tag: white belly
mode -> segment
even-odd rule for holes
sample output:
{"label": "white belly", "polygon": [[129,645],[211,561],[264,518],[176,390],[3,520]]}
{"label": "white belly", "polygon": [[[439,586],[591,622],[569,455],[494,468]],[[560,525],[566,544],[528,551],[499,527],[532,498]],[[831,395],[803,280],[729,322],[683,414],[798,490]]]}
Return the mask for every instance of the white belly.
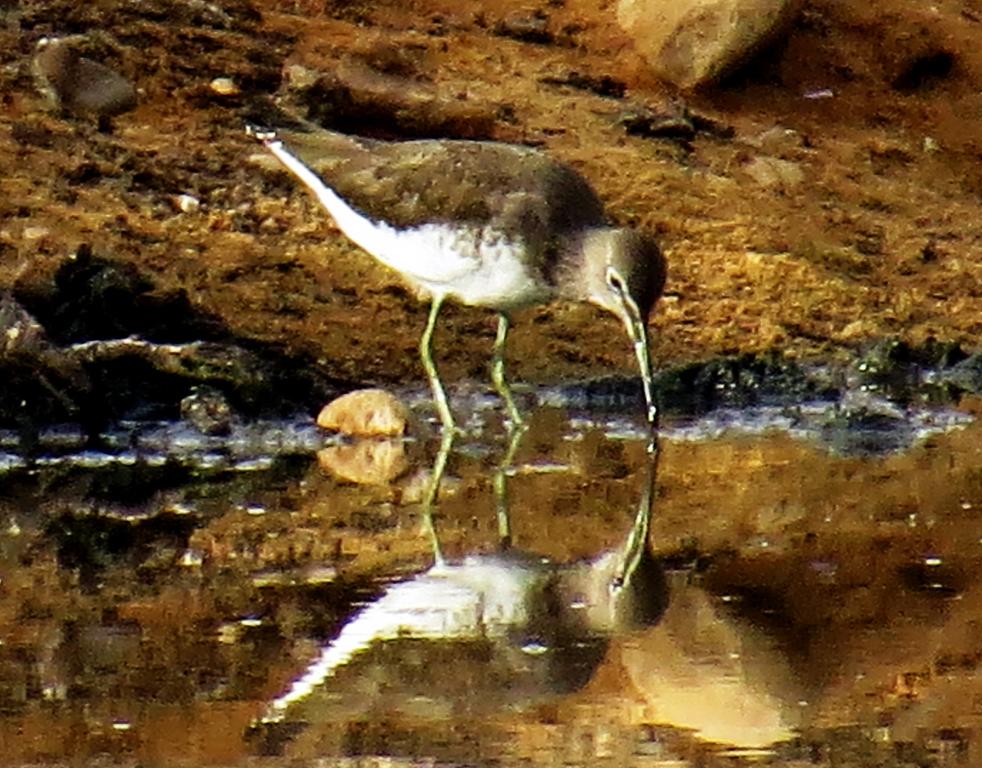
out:
{"label": "white belly", "polygon": [[402,274],[411,284],[432,294],[452,297],[464,304],[507,309],[530,305],[549,299],[554,291],[540,278],[540,271],[534,265],[530,267],[521,245],[504,237],[490,228],[461,230],[442,224],[429,224],[413,229],[397,230],[385,224],[375,224],[370,231],[362,230],[360,239],[351,238],[381,262]]}

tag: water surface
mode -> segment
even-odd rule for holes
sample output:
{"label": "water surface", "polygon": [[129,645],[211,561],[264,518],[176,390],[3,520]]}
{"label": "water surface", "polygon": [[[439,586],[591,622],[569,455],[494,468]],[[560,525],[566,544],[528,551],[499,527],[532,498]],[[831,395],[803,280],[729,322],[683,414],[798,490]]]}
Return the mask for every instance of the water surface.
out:
{"label": "water surface", "polygon": [[[480,765],[978,765],[982,595],[976,565],[982,555],[982,434],[968,412],[913,414],[897,450],[869,452],[765,412],[719,413],[664,425],[655,476],[641,425],[619,417],[541,408],[504,469],[509,440],[493,427],[454,444],[431,520],[441,559],[421,508],[438,440],[361,447],[327,441],[300,423],[252,426],[280,447],[265,457],[212,445],[179,454],[165,440],[79,461],[71,446],[39,463],[8,469],[0,502],[0,764],[243,765],[442,763]],[[643,557],[630,536],[641,529],[650,545]],[[652,486],[650,530],[639,528]],[[375,484],[351,482],[354,470]]]}

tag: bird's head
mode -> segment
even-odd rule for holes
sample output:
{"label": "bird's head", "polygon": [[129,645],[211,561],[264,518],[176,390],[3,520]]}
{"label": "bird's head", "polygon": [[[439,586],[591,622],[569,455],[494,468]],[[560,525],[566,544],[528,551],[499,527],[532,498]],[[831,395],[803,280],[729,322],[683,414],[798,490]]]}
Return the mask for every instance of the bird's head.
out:
{"label": "bird's head", "polygon": [[633,339],[637,323],[646,323],[651,312],[664,287],[666,276],[665,260],[654,238],[649,234],[628,228],[597,228],[586,233],[581,244],[583,260],[581,286],[586,289],[586,295],[581,297],[619,317]]}
{"label": "bird's head", "polygon": [[642,378],[649,422],[655,426],[657,422],[657,410],[652,380],[647,325],[648,318],[663,290],[666,278],[666,263],[657,243],[651,235],[628,228],[596,228],[585,233],[578,244],[579,250],[573,262],[578,273],[568,286],[578,294],[569,298],[584,299],[612,313],[621,320],[633,345]]}

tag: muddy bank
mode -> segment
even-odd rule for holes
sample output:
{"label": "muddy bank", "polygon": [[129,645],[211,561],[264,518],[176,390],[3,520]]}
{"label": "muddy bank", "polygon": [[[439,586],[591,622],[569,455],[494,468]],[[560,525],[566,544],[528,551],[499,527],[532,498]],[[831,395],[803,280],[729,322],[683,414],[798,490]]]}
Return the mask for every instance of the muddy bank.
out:
{"label": "muddy bank", "polygon": [[[543,8],[540,37],[500,33],[518,27],[519,8],[417,2],[414,6],[226,2],[185,8],[120,2],[93,7],[22,0],[4,12],[2,29],[4,113],[0,118],[0,171],[4,179],[1,283],[44,282],[79,247],[146,269],[162,292],[183,292],[194,310],[219,319],[236,336],[270,342],[323,363],[329,378],[342,381],[403,382],[419,378],[415,348],[425,311],[393,276],[343,240],[315,205],[283,176],[269,176],[247,160],[257,150],[241,132],[245,118],[277,116],[273,100],[349,129],[392,136],[446,135],[494,138],[536,144],[578,168],[597,186],[614,219],[659,232],[670,262],[669,288],[653,322],[658,365],[744,352],[778,351],[796,358],[849,358],[878,339],[894,335],[917,348],[933,340],[973,349],[980,329],[980,231],[978,227],[978,50],[970,43],[978,25],[969,7],[954,2],[927,16],[902,4],[880,15],[823,2],[809,3],[784,47],[721,89],[687,99],[696,121],[677,112],[608,16],[582,1]],[[517,379],[548,382],[631,370],[630,349],[607,343],[617,323],[584,306],[555,306],[518,317],[510,353]],[[29,63],[40,36],[87,33],[85,52],[133,80],[141,101],[135,111],[114,118],[111,133],[100,132],[91,120],[52,113],[35,86]],[[495,321],[485,312],[454,307],[437,335],[438,358],[449,378],[484,378]],[[323,73],[316,90],[295,76],[300,72]],[[649,136],[653,113],[671,129]],[[872,53],[869,39],[900,41]]]}
{"label": "muddy bank", "polygon": [[[126,448],[140,444],[139,432],[154,432],[159,422],[182,422],[206,444],[209,436],[227,436],[257,420],[309,418],[330,398],[358,384],[331,379],[329,362],[290,352],[288,347],[234,335],[227,323],[192,306],[184,291],[162,291],[147,274],[130,264],[100,258],[84,247],[57,266],[49,281],[21,280],[0,302],[0,321],[6,343],[0,351],[0,372],[7,384],[0,395],[0,427],[13,431],[5,443],[23,457],[91,448],[108,440]],[[719,409],[796,408],[809,403],[823,403],[811,426],[850,435],[881,432],[885,445],[912,422],[911,407],[956,407],[962,398],[982,392],[982,362],[956,344],[929,343],[916,349],[895,338],[877,342],[851,363],[803,364],[778,354],[747,354],[667,367],[656,375],[655,391],[663,416],[670,418],[698,417]],[[642,413],[641,383],[632,377],[608,376],[536,390],[519,385],[519,399],[526,409],[542,403],[574,410]],[[489,386],[481,381],[465,388],[466,399]],[[157,437],[155,449],[167,454],[167,439]],[[119,438],[120,429],[132,436],[128,442]]]}

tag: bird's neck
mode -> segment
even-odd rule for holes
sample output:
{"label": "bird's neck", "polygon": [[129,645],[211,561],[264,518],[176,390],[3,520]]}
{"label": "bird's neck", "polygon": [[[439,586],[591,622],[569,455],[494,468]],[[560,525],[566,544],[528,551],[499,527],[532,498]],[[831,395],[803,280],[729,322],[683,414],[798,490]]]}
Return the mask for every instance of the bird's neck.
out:
{"label": "bird's neck", "polygon": [[565,300],[580,301],[584,300],[596,303],[598,292],[604,288],[603,270],[591,253],[593,242],[593,234],[588,231],[576,234],[567,239],[557,251],[554,261],[554,269],[551,277],[560,298]]}

